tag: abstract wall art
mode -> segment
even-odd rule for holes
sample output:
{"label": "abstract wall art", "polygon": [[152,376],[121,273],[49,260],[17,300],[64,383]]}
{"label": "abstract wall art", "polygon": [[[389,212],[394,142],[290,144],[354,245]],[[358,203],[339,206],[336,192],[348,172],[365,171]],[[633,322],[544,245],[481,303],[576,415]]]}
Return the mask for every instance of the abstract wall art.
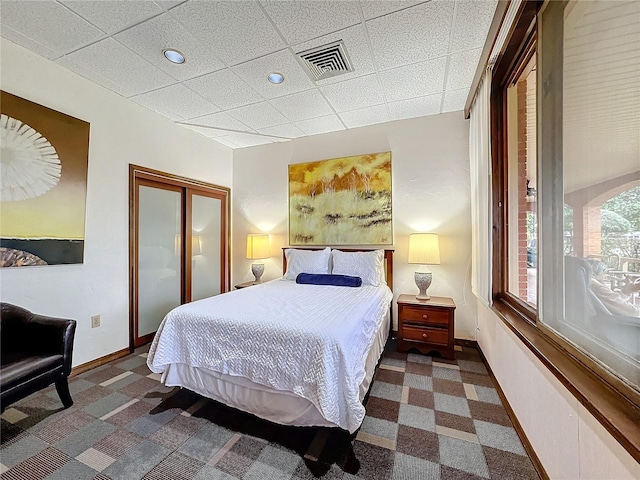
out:
{"label": "abstract wall art", "polygon": [[0,95],[0,139],[1,145],[0,166],[1,172],[0,197],[0,267],[12,267],[83,263],[84,251],[85,216],[89,139],[89,123],[2,91]]}
{"label": "abstract wall art", "polygon": [[391,152],[381,152],[299,164],[289,165],[289,244],[297,245],[388,245],[393,243],[392,224]]}

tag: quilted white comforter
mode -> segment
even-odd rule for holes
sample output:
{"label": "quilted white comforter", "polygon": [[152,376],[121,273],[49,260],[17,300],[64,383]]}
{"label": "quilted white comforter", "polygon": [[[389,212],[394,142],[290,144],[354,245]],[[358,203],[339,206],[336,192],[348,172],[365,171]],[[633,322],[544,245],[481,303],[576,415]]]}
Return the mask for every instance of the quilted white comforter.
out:
{"label": "quilted white comforter", "polygon": [[167,365],[180,363],[229,375],[245,377],[254,382],[277,390],[290,392],[312,402],[325,419],[352,433],[359,427],[365,415],[365,410],[359,399],[359,386],[365,375],[365,359],[393,295],[386,285],[354,288],[297,284],[293,281],[275,280],[267,283],[182,305],[169,312],[161,324],[151,346],[147,361],[149,368],[156,373],[162,373]]}

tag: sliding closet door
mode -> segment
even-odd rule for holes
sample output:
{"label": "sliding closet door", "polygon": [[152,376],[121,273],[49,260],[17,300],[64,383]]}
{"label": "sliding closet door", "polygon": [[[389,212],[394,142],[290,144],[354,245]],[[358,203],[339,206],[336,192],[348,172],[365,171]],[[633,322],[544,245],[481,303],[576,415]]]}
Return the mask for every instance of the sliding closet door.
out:
{"label": "sliding closet door", "polygon": [[183,218],[182,207],[182,192],[180,188],[155,182],[140,180],[138,184],[137,273],[137,313],[136,344],[140,345],[149,341],[151,336],[156,332],[161,321],[169,311],[182,303],[181,244]]}
{"label": "sliding closet door", "polygon": [[130,334],[130,349],[150,342],[167,312],[181,304],[226,292],[230,282],[228,243],[229,231],[229,189],[132,165],[130,169]]}
{"label": "sliding closet door", "polygon": [[190,270],[187,274],[189,279],[187,296],[193,301],[219,294],[226,291],[225,273],[226,269],[226,257],[224,248],[227,229],[225,221],[226,198],[219,193],[198,191],[187,189],[187,214],[190,218],[192,239],[191,244],[191,257]]}

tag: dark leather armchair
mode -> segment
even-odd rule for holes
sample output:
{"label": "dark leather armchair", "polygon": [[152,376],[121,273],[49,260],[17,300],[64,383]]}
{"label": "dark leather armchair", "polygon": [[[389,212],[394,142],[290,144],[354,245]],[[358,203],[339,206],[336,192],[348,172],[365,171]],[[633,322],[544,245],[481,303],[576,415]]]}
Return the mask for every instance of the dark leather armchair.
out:
{"label": "dark leather armchair", "polygon": [[1,341],[0,352],[1,359],[0,370],[0,406],[2,411],[13,403],[54,383],[59,396],[65,408],[73,404],[68,385],[68,377],[71,371],[73,344],[77,321],[50,317],[35,314],[23,308],[6,303],[0,303],[0,337]]}

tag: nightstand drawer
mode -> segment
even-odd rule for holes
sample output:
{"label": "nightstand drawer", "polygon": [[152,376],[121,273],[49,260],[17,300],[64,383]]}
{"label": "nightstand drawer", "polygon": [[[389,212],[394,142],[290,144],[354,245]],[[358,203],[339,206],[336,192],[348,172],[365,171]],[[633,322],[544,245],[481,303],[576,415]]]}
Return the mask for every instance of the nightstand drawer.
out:
{"label": "nightstand drawer", "polygon": [[432,344],[448,345],[448,338],[449,334],[447,329],[442,329],[406,326],[402,329],[402,335],[404,340],[410,340],[424,342]]}
{"label": "nightstand drawer", "polygon": [[456,307],[452,299],[448,297],[432,297],[428,300],[418,300],[414,295],[402,294],[397,298],[398,312],[398,332],[397,347],[399,352],[406,352],[412,350],[416,350],[424,354],[430,354],[435,351],[441,354],[446,359],[455,359],[454,346],[454,311]]}
{"label": "nightstand drawer", "polygon": [[403,305],[399,314],[399,317],[404,321],[411,321],[426,324],[448,325],[450,320],[450,315],[448,311],[431,309],[422,307],[407,305]]}

